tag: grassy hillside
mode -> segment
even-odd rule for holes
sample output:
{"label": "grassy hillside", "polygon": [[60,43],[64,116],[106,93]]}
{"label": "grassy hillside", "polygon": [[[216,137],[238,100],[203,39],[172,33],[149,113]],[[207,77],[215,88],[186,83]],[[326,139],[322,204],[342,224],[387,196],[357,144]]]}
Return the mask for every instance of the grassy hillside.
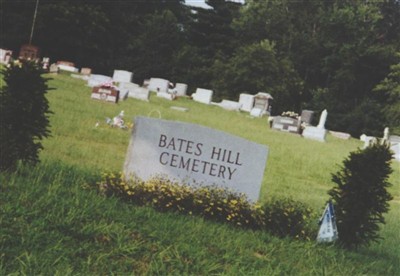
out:
{"label": "grassy hillside", "polygon": [[[313,242],[302,242],[278,239],[265,233],[240,230],[227,226],[175,214],[161,214],[149,209],[127,205],[114,198],[105,198],[89,188],[87,183],[93,183],[104,170],[122,170],[131,131],[112,128],[105,124],[105,117],[113,117],[124,109],[127,122],[139,115],[195,123],[224,131],[268,146],[270,151],[264,176],[260,200],[286,196],[310,204],[317,212],[321,212],[328,197],[326,192],[332,187],[331,174],[339,170],[342,161],[350,152],[363,145],[356,139],[344,141],[328,135],[326,144],[304,139],[299,136],[269,129],[266,118],[250,118],[247,113],[229,112],[215,106],[207,106],[185,99],[170,102],[152,95],[149,103],[132,99],[117,104],[105,103],[90,99],[90,90],[83,81],[63,74],[53,77],[49,83],[54,89],[48,93],[51,110],[55,113],[51,117],[52,137],[44,141],[44,149],[41,153],[42,164],[32,170],[22,167],[16,175],[0,175],[1,186],[0,275],[16,272],[31,274],[103,274],[107,273],[166,274],[247,274],[272,275],[277,274],[316,275],[326,274],[341,275],[360,274],[379,275],[383,274],[394,275],[400,271],[399,223],[400,211],[400,163],[393,163],[394,172],[390,180],[394,185],[390,190],[394,197],[387,220],[381,231],[384,241],[355,252],[347,252],[334,247],[317,245]],[[187,113],[170,109],[171,105],[190,108]]]}

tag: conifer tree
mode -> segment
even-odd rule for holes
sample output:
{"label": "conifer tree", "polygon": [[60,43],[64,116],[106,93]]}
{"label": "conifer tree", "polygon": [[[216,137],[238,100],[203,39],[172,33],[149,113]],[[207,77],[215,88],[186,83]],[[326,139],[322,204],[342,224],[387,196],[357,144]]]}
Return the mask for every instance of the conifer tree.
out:
{"label": "conifer tree", "polygon": [[36,63],[29,61],[11,63],[3,72],[4,85],[0,89],[0,171],[14,170],[19,160],[25,163],[35,164],[39,161],[38,154],[42,147],[41,140],[50,134],[48,116],[50,112],[47,100],[45,96],[48,89],[47,80],[41,76],[42,70]]}
{"label": "conifer tree", "polygon": [[380,227],[379,224],[384,224],[385,220],[383,214],[389,211],[389,201],[393,198],[386,189],[392,185],[388,181],[390,175],[392,171],[390,163],[392,158],[392,154],[387,143],[382,143],[377,141],[363,150],[360,149],[351,153],[348,158],[344,160],[342,169],[336,173],[332,175],[332,181],[338,185],[328,192],[332,198],[335,206],[336,218],[340,244],[348,248],[354,248],[364,245],[368,245],[371,241],[376,241],[380,238],[378,232]]}

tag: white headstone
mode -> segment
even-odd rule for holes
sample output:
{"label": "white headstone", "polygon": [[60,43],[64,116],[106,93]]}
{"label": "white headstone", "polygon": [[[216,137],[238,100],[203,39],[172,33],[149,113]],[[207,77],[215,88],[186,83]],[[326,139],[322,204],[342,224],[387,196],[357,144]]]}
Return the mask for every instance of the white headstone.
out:
{"label": "white headstone", "polygon": [[194,93],[191,95],[194,101],[206,104],[210,104],[212,100],[213,92],[212,90],[205,89],[201,88],[197,88],[195,93]]}
{"label": "white headstone", "polygon": [[141,87],[137,87],[129,91],[128,96],[128,97],[137,99],[147,101],[149,101],[150,95],[150,91],[146,88]]}
{"label": "white headstone", "polygon": [[174,94],[172,94],[164,92],[157,92],[157,97],[159,97],[169,100],[173,100],[175,98]]}
{"label": "white headstone", "polygon": [[102,85],[106,83],[110,83],[112,82],[112,78],[108,76],[96,74],[91,74],[89,79],[88,82],[88,86],[92,87]]}
{"label": "white headstone", "polygon": [[139,87],[139,85],[134,83],[128,82],[119,82],[118,89],[119,87],[120,94],[120,98],[122,99],[126,99],[124,98],[128,97],[129,93],[134,91],[135,89]]}
{"label": "white headstone", "polygon": [[251,112],[254,106],[254,95],[253,95],[242,93],[239,97],[239,103],[243,104],[242,105],[242,107],[240,109],[247,112]]}
{"label": "white headstone", "polygon": [[190,185],[195,183],[205,185],[215,185],[245,194],[252,201],[258,200],[268,153],[268,147],[217,130],[193,124],[141,117],[136,117],[135,123],[127,153],[124,168],[124,172],[127,177],[137,177],[145,181],[161,175],[166,178]]}
{"label": "white headstone", "polygon": [[328,113],[326,109],[321,113],[321,114],[318,126],[316,127],[320,129],[325,129],[325,125]]}
{"label": "white headstone", "polygon": [[315,141],[325,142],[325,139],[327,131],[326,129],[312,126],[306,126],[303,131],[302,134],[303,137],[308,139],[317,140]]}
{"label": "white headstone", "polygon": [[264,110],[260,108],[254,108],[256,107],[252,108],[250,112],[250,116],[255,117],[262,117],[264,112]]}
{"label": "white headstone", "polygon": [[396,161],[400,161],[400,143],[398,144],[391,145],[390,149],[392,149],[390,150],[394,153],[393,157]]}
{"label": "white headstone", "polygon": [[179,96],[186,96],[187,90],[188,85],[183,83],[176,83],[175,87],[176,93],[177,91],[176,95]]}
{"label": "white headstone", "polygon": [[389,128],[387,127],[385,127],[384,131],[383,140],[388,141],[389,141]]}
{"label": "white headstone", "polygon": [[79,72],[79,69],[72,66],[67,65],[63,64],[59,64],[57,65],[60,71],[61,70],[71,72]]}
{"label": "white headstone", "polygon": [[132,81],[132,72],[121,70],[114,70],[113,77],[113,81],[116,82],[126,82],[128,83]]}
{"label": "white headstone", "polygon": [[151,91],[158,92],[162,92],[167,93],[168,91],[169,85],[169,81],[164,79],[158,78],[152,78],[149,80],[148,89]]}
{"label": "white headstone", "polygon": [[214,104],[219,106],[224,109],[231,111],[239,111],[242,105],[241,103],[233,101],[227,100],[222,100],[222,102],[220,103],[214,103]]}

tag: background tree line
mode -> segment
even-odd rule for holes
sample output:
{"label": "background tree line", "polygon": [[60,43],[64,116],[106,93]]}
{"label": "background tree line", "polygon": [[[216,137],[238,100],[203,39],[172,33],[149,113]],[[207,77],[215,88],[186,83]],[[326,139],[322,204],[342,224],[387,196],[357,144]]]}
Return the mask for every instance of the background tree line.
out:
{"label": "background tree line", "polygon": [[[381,136],[384,127],[389,126],[393,133],[400,133],[400,0],[375,1],[347,0],[267,0],[263,1],[247,0],[244,5],[222,0],[206,0],[212,9],[191,8],[185,5],[183,0],[108,0],[40,0],[33,39],[32,43],[40,47],[42,56],[50,56],[52,61],[67,60],[75,62],[77,67],[91,67],[94,72],[111,75],[115,68],[134,72],[134,81],[141,84],[145,78],[162,77],[174,82],[186,82],[193,91],[197,87],[214,89],[216,100],[223,98],[237,100],[240,93],[267,92],[274,96],[273,116],[289,110],[299,112],[303,109],[310,109],[318,112],[326,108],[330,114],[326,128],[348,132],[357,137],[362,133]],[[28,42],[36,0],[3,0],[1,6],[1,34],[0,47],[11,49],[17,54],[21,45]]]}

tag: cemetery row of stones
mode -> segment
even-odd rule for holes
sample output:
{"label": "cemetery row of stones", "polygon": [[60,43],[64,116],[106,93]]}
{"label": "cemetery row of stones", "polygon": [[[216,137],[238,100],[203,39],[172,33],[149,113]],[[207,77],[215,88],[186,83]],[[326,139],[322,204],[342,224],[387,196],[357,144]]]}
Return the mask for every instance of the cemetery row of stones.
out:
{"label": "cemetery row of stones", "polygon": [[[271,102],[274,98],[268,93],[260,92],[254,95],[244,93],[240,94],[238,101],[224,100],[218,103],[212,101],[213,91],[208,89],[201,88],[197,88],[190,98],[199,103],[219,106],[226,110],[233,111],[241,111],[248,112],[251,117],[262,117],[269,114],[269,121],[270,127],[277,130],[301,135],[302,137],[322,142],[326,142],[326,136],[328,132],[325,128],[325,123],[327,119],[327,110],[322,111],[319,121],[318,126],[312,126],[314,111],[307,110],[303,110],[301,115],[293,112],[286,112],[279,116],[271,116],[271,111],[272,107]],[[150,97],[150,92],[156,92],[157,97],[169,100],[179,99],[179,97],[188,97],[187,92],[188,85],[184,83],[179,83],[173,84],[168,80],[160,78],[152,78],[145,80],[142,86],[132,83],[133,72],[121,70],[115,70],[112,77],[103,75],[93,74],[91,68],[82,68],[79,74],[72,74],[73,77],[84,79],[92,89],[91,98],[116,103],[120,100],[126,100],[128,97],[145,101],[149,101]],[[400,161],[400,136],[389,135],[386,128],[384,136],[384,139],[390,143],[391,148],[395,160]],[[62,70],[76,73],[80,70],[74,67],[74,63],[61,61],[56,64],[52,64],[49,69],[52,74]],[[328,131],[331,135],[341,139],[350,139],[350,134],[336,131]],[[376,137],[366,136],[364,133],[359,139],[365,143],[364,148]],[[178,107],[170,107],[180,111],[188,111],[188,108]]]}

